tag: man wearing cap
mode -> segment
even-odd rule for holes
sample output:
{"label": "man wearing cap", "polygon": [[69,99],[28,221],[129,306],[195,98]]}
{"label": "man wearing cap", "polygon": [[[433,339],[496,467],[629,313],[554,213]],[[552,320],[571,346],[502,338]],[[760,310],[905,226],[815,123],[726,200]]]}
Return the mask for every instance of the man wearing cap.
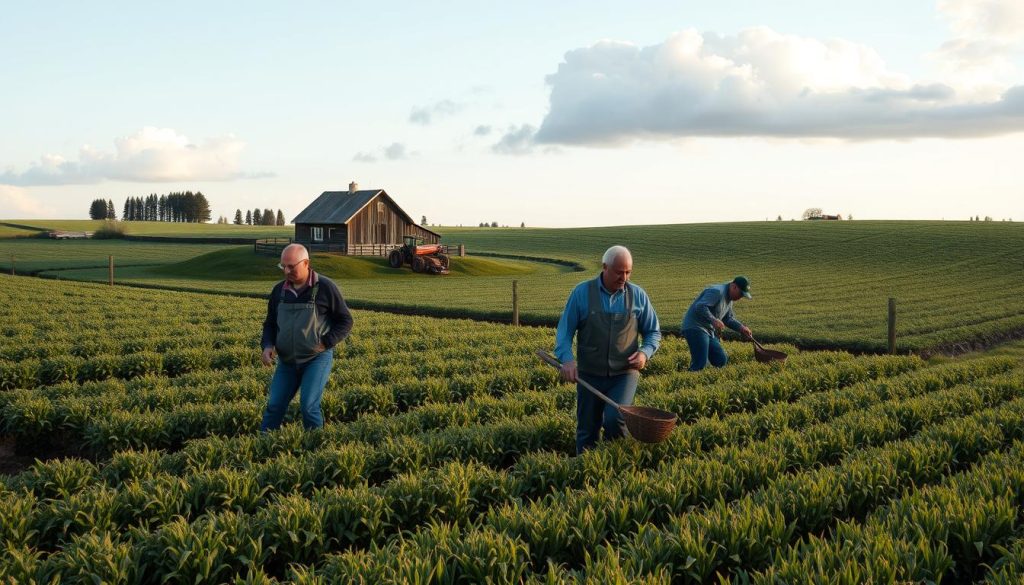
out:
{"label": "man wearing cap", "polygon": [[710,362],[712,366],[720,368],[727,364],[728,358],[719,340],[720,333],[726,327],[738,332],[748,339],[752,337],[752,331],[736,319],[733,312],[733,303],[741,298],[752,299],[749,289],[749,280],[744,276],[737,276],[731,282],[709,286],[696,298],[687,311],[682,322],[681,333],[686,339],[691,355],[690,371],[700,371]]}
{"label": "man wearing cap", "polygon": [[335,345],[348,336],[354,321],[336,283],[310,269],[308,251],[300,244],[290,244],[282,251],[280,267],[284,272],[285,279],[275,285],[270,295],[261,343],[263,364],[272,365],[276,353],[278,363],[270,385],[269,396],[260,428],[262,432],[280,428],[289,403],[298,391],[300,398],[300,408],[304,428],[309,429],[323,427],[321,398],[331,370]]}
{"label": "man wearing cap", "polygon": [[[629,281],[632,270],[632,257],[628,249],[622,246],[611,246],[602,257],[602,272],[596,278],[579,283],[570,294],[556,331],[555,357],[561,362],[561,375],[566,381],[577,382],[577,417],[576,450],[579,454],[595,445],[604,428],[604,440],[618,439],[626,434],[625,423],[620,413],[581,385],[579,381],[585,381],[620,405],[631,405],[635,394],[641,370],[658,349],[661,337],[659,321],[647,294],[643,289]],[[572,350],[574,336],[577,342],[577,361]]]}

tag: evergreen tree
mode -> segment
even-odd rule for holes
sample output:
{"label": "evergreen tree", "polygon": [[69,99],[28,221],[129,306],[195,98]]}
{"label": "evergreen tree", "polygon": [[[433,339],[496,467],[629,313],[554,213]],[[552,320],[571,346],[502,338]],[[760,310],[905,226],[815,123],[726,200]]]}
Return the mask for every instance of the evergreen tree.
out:
{"label": "evergreen tree", "polygon": [[94,199],[90,205],[89,214],[90,219],[97,220],[106,218],[106,205],[103,199]]}
{"label": "evergreen tree", "polygon": [[251,210],[247,210],[245,218],[245,224],[248,225],[253,225],[253,218]]}
{"label": "evergreen tree", "polygon": [[283,214],[282,210],[278,209],[276,217],[276,225],[279,226],[283,226],[286,224],[284,215]]}
{"label": "evergreen tree", "polygon": [[130,198],[126,198],[125,201],[122,212],[122,220],[126,221],[130,220]]}
{"label": "evergreen tree", "polygon": [[113,203],[111,199],[108,198],[106,208],[106,219],[111,220],[116,220],[117,218],[115,208]]}
{"label": "evergreen tree", "polygon": [[234,218],[233,224],[236,225],[242,225],[243,221],[240,209],[236,209],[236,212]]}
{"label": "evergreen tree", "polygon": [[275,216],[273,210],[269,209],[265,209],[263,213],[263,225],[271,226],[275,224]]}
{"label": "evergreen tree", "polygon": [[254,210],[252,218],[253,225],[263,225],[262,212],[258,208]]}

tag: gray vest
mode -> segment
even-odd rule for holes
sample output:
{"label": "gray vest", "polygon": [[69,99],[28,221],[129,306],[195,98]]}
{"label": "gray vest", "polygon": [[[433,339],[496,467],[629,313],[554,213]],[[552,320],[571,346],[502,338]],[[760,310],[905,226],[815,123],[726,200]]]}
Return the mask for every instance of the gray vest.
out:
{"label": "gray vest", "polygon": [[277,320],[278,330],[275,346],[281,360],[291,364],[301,364],[309,361],[318,355],[316,347],[321,341],[321,337],[329,331],[330,327],[329,323],[321,321],[316,309],[316,298],[320,284],[316,283],[312,288],[309,301],[305,303],[284,303],[285,290],[281,289],[281,298],[277,307]]}
{"label": "gray vest", "polygon": [[578,370],[586,374],[602,376],[614,376],[623,374],[630,370],[627,358],[638,350],[638,322],[633,312],[633,292],[627,283],[625,290],[626,313],[622,314],[605,312],[601,300],[598,279],[593,279],[588,288],[588,316],[579,327],[577,338]]}

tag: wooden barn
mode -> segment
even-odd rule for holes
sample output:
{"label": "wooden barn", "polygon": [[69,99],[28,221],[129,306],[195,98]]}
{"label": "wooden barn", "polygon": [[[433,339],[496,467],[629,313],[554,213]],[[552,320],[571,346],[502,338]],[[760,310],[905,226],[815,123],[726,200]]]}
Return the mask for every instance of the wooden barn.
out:
{"label": "wooden barn", "polygon": [[357,183],[350,183],[348,191],[325,191],[314,201],[294,218],[296,242],[304,244],[309,250],[332,251],[353,255],[382,255],[402,244],[404,235],[412,235],[423,239],[425,243],[439,243],[441,236],[425,227],[419,225],[382,189],[359,190]]}

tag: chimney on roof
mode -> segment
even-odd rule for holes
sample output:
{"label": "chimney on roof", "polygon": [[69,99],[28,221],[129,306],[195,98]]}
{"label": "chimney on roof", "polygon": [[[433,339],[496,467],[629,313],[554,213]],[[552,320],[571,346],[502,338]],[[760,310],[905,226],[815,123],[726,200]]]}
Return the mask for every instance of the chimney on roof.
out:
{"label": "chimney on roof", "polygon": [[354,182],[350,182],[349,187],[349,194],[354,194],[359,189],[358,183]]}

